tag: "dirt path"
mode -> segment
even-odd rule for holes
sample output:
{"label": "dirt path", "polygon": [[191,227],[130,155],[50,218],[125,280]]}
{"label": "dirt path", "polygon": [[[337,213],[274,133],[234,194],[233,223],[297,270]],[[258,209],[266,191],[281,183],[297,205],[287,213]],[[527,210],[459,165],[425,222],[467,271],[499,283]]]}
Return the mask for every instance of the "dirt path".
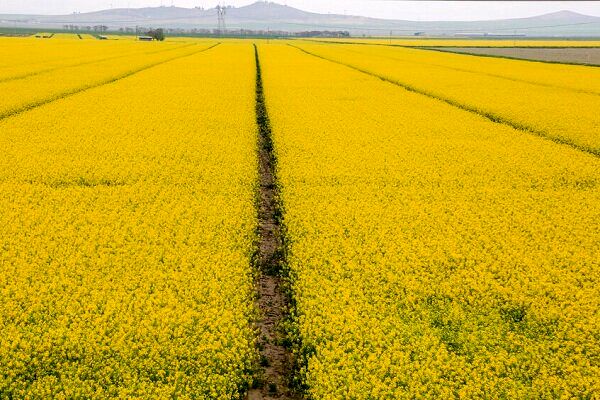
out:
{"label": "dirt path", "polygon": [[274,154],[269,120],[264,99],[261,70],[258,50],[255,44],[255,52],[257,73],[256,92],[256,112],[259,131],[258,143],[259,155],[259,171],[260,187],[258,211],[259,223],[259,241],[257,262],[259,275],[257,283],[257,302],[261,315],[257,325],[259,329],[259,343],[261,374],[259,387],[249,391],[247,400],[270,399],[301,399],[291,388],[292,366],[292,358],[289,349],[283,345],[285,334],[281,325],[287,315],[288,309],[281,273],[283,261],[283,238],[278,201],[279,196],[276,178],[276,159]]}

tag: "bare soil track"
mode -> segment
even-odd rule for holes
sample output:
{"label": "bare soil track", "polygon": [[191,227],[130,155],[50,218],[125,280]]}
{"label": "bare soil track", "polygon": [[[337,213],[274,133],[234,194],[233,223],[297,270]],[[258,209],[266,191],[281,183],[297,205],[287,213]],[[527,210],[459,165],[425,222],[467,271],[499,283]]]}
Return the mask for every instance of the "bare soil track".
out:
{"label": "bare soil track", "polygon": [[547,62],[554,63],[579,64],[583,65],[600,66],[600,48],[523,48],[519,47],[507,48],[491,48],[469,47],[445,47],[441,48],[432,48],[428,50],[434,50],[459,53],[471,55],[486,56]]}
{"label": "bare soil track", "polygon": [[256,69],[256,113],[259,132],[258,142],[259,160],[259,172],[258,215],[259,224],[258,229],[259,236],[258,251],[256,262],[258,270],[257,287],[257,305],[261,314],[257,326],[259,333],[258,347],[260,354],[260,364],[261,368],[258,386],[248,392],[247,400],[270,399],[301,399],[292,387],[293,362],[290,350],[284,345],[286,336],[282,325],[288,313],[288,303],[285,295],[284,280],[281,273],[284,260],[283,248],[284,244],[279,203],[279,193],[276,178],[276,160],[273,150],[270,125],[264,98],[262,79],[258,50],[255,45]]}

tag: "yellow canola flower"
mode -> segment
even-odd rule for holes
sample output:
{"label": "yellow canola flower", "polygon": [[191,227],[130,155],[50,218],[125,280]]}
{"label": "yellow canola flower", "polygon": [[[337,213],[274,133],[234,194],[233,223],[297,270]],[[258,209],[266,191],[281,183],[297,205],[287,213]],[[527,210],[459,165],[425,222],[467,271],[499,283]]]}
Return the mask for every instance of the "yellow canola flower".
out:
{"label": "yellow canola flower", "polygon": [[[360,72],[304,54],[288,45],[260,45],[266,99],[273,131],[289,250],[288,261],[295,306],[295,323],[302,346],[295,353],[306,362],[302,371],[309,395],[316,399],[509,398],[592,398],[600,391],[600,342],[600,159],[589,154],[504,126],[436,100],[407,91]],[[325,55],[342,54],[338,47],[309,45]],[[380,59],[363,57],[361,62],[376,64]],[[430,76],[432,86],[438,78]]]}
{"label": "yellow canola flower", "polygon": [[[115,64],[120,58],[129,55],[159,52],[170,48],[174,49],[179,47],[183,44],[175,45],[171,43],[143,43],[131,41],[116,42],[111,40],[105,41],[96,40],[92,41],[72,40],[39,40],[27,38],[0,38],[0,82],[8,80],[22,78],[34,74],[49,72],[62,67],[82,65],[89,65],[96,61],[112,59]],[[67,78],[67,72],[64,72],[62,78]]]}
{"label": "yellow canola flower", "polygon": [[[0,54],[10,61],[13,53],[28,52],[35,54],[51,54],[49,62],[40,62],[36,60],[24,69],[20,63],[9,61],[3,69],[0,64],[0,90],[4,95],[0,97],[0,119],[46,102],[51,101],[87,88],[110,82],[147,67],[179,57],[193,54],[214,45],[216,42],[197,42],[184,44],[172,43],[161,43],[151,47],[147,43],[120,41],[107,44],[108,51],[105,55],[101,47],[107,41],[87,41],[79,40],[70,45],[58,40],[57,45],[39,41],[28,42],[22,49],[11,45],[4,49],[0,48]],[[84,49],[81,53],[85,57],[78,59],[80,47]]]}
{"label": "yellow canola flower", "polygon": [[[159,65],[119,81],[62,99],[0,122],[0,250],[0,398],[136,398],[227,399],[240,397],[253,379],[250,373],[255,357],[255,333],[249,322],[254,318],[252,257],[255,239],[256,131],[254,111],[255,66],[252,46],[231,44]],[[154,56],[137,56],[141,64]]]}
{"label": "yellow canola flower", "polygon": [[600,155],[600,117],[596,110],[600,109],[600,69],[594,67],[537,63],[526,61],[501,59],[452,54],[422,50],[380,46],[311,44],[300,43],[300,47],[320,56],[346,64],[428,94],[491,117],[560,141],[568,142]]}

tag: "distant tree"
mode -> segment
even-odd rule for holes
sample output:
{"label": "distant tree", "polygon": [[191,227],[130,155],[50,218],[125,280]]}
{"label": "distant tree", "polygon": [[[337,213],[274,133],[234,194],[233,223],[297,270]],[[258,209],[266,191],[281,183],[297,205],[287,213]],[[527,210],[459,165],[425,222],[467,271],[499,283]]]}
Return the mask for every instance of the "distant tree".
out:
{"label": "distant tree", "polygon": [[165,39],[164,30],[160,28],[156,29],[152,29],[147,32],[146,33],[147,36],[151,36],[155,40],[160,41],[164,41]]}

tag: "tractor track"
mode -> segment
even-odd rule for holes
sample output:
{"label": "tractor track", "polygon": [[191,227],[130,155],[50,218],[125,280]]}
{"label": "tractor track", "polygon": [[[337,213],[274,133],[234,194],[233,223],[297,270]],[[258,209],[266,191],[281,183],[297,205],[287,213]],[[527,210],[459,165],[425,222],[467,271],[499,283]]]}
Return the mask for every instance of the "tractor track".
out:
{"label": "tractor track", "polygon": [[283,271],[285,263],[284,241],[284,232],[281,216],[279,187],[276,175],[276,157],[274,153],[270,124],[264,97],[261,69],[258,48],[254,44],[256,64],[256,114],[258,129],[258,151],[259,185],[257,196],[258,220],[258,243],[255,261],[257,275],[256,282],[257,297],[256,304],[260,315],[256,325],[259,335],[257,344],[260,357],[260,367],[257,385],[248,391],[247,400],[261,400],[282,399],[297,400],[302,397],[293,389],[293,358],[289,346],[286,346],[286,335],[283,324],[288,316],[290,304],[285,288],[286,282]]}

